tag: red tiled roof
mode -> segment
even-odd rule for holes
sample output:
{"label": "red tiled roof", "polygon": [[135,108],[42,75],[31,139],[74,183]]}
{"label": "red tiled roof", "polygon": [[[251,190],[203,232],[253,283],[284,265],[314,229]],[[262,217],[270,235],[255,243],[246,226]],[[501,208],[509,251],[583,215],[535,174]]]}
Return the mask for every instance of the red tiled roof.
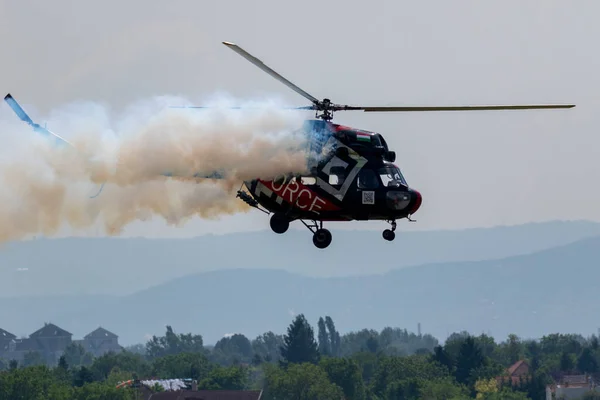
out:
{"label": "red tiled roof", "polygon": [[513,375],[518,368],[524,364],[527,366],[529,366],[528,365],[525,360],[520,360],[518,361],[508,368],[508,375],[511,376]]}

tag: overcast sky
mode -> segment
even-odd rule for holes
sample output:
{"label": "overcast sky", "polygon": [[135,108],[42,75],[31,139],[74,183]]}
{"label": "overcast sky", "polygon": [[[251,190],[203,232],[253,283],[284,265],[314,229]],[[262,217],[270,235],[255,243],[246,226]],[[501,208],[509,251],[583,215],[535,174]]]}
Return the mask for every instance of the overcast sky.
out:
{"label": "overcast sky", "polygon": [[[83,100],[102,102],[117,110],[137,100],[157,95],[171,94],[197,98],[223,91],[244,98],[271,93],[302,106],[308,102],[221,44],[222,40],[235,42],[317,98],[327,97],[338,103],[366,105],[447,105],[509,103],[576,103],[572,110],[435,113],[337,113],[334,121],[382,133],[398,156],[397,161],[410,185],[421,191],[425,199],[413,225],[401,224],[398,229],[444,229],[489,226],[558,219],[600,220],[600,160],[598,47],[600,2],[594,1],[446,1],[300,1],[139,1],[0,0],[0,90],[12,93],[37,118],[42,118],[64,104]],[[167,228],[160,222],[133,224],[127,234],[158,236],[198,235],[214,229],[219,232],[268,228],[268,219],[259,211],[214,222],[194,221],[181,228]],[[386,228],[382,222],[350,223],[344,227]],[[4,102],[0,109],[1,119],[16,118]]]}

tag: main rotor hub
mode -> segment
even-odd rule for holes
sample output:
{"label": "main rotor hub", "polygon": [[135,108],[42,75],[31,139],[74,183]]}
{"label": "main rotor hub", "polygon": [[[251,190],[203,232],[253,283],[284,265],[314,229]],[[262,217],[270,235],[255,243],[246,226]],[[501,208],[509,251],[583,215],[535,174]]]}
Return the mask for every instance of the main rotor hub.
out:
{"label": "main rotor hub", "polygon": [[[333,109],[330,99],[325,98],[320,102],[315,102],[315,107],[317,111],[316,113],[316,117],[326,121],[329,121],[333,119],[333,113],[332,109]],[[320,113],[319,115],[318,111],[322,111],[321,115]]]}

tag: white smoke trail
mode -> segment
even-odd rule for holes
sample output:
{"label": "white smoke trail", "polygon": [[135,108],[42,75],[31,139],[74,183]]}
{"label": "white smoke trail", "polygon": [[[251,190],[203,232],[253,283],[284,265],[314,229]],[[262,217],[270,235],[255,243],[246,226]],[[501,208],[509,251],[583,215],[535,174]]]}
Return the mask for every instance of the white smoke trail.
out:
{"label": "white smoke trail", "polygon": [[[66,107],[52,114],[60,122],[61,128],[48,127],[73,143],[76,149],[67,145],[58,147],[23,124],[16,128],[14,122],[0,121],[4,145],[1,151],[0,170],[2,189],[0,193],[0,241],[15,240],[33,234],[53,235],[65,223],[77,229],[90,227],[100,220],[104,222],[107,234],[118,234],[130,222],[160,216],[170,224],[180,224],[195,216],[210,218],[246,211],[248,207],[234,195],[243,180],[258,178],[269,179],[285,173],[303,173],[306,169],[305,137],[298,132],[304,117],[299,111],[282,109],[278,102],[268,101],[240,105],[249,108],[241,110],[229,109],[230,101],[222,98],[210,104],[216,108],[203,110],[166,108],[166,104],[190,104],[177,98],[157,98],[133,105],[119,118],[111,118],[107,110],[98,105],[84,104]],[[194,180],[194,174],[208,175],[215,172],[225,174],[224,180]],[[103,182],[107,182],[102,194],[95,199],[89,199],[90,189]],[[166,178],[164,173],[169,173],[178,178]]]}

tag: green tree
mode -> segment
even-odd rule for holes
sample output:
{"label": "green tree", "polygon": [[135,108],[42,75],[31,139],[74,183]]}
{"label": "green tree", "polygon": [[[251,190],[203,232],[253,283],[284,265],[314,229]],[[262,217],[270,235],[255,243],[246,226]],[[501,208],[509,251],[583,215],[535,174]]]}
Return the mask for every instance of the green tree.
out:
{"label": "green tree", "polygon": [[303,314],[299,314],[287,329],[287,335],[284,336],[284,344],[281,349],[281,353],[284,364],[309,362],[312,363],[317,363],[320,357],[317,344],[314,337],[314,331],[306,319]]}
{"label": "green tree", "polygon": [[[376,370],[370,383],[374,394],[386,399],[390,396],[396,397],[409,395],[419,388],[423,387],[423,383],[426,381],[447,378],[451,377],[447,369],[439,364],[430,362],[428,357],[415,355],[399,357],[395,356],[387,356],[380,355],[378,359]],[[393,385],[393,389],[389,388]]]}
{"label": "green tree", "polygon": [[452,378],[443,378],[441,379],[429,380],[424,383],[419,392],[419,399],[424,400],[450,400],[469,399],[469,391],[465,386],[457,384]]}
{"label": "green tree", "polygon": [[93,361],[93,357],[91,353],[87,353],[81,344],[71,343],[64,349],[63,355],[68,365],[73,367],[77,367],[83,365],[87,366],[91,365]]}
{"label": "green tree", "polygon": [[481,350],[483,355],[486,357],[492,357],[497,350],[498,346],[495,342],[494,338],[485,334],[481,334],[480,336],[474,338],[477,344]]}
{"label": "green tree", "polygon": [[339,332],[336,330],[334,322],[330,316],[326,316],[325,321],[329,336],[330,355],[337,357],[340,356],[341,348],[341,340]]}
{"label": "green tree", "polygon": [[75,388],[74,395],[71,399],[78,400],[132,400],[136,398],[133,390],[126,388],[119,388],[98,382],[92,382],[81,387]]}
{"label": "green tree", "polygon": [[582,351],[577,360],[577,368],[580,372],[594,374],[598,372],[598,364],[590,347],[585,347]]}
{"label": "green tree", "polygon": [[592,350],[596,351],[600,347],[598,338],[596,335],[592,335],[592,337],[590,341],[590,345],[592,349]]}
{"label": "green tree", "polygon": [[366,386],[371,382],[377,371],[380,359],[376,354],[365,352],[360,352],[354,354],[349,358],[357,362],[362,372],[362,377]]}
{"label": "green tree", "polygon": [[572,355],[565,351],[564,350],[561,354],[560,361],[560,369],[562,373],[569,373],[574,369],[575,365]]}
{"label": "green tree", "polygon": [[536,340],[532,340],[527,342],[525,346],[526,350],[526,354],[530,360],[530,369],[533,373],[537,372],[541,365],[542,351],[541,347]]}
{"label": "green tree", "polygon": [[[6,372],[0,373],[0,398],[14,400],[44,400],[49,398],[49,394],[57,384],[50,369],[44,365],[36,365],[34,366],[14,369]],[[62,387],[68,387],[66,384]]]}
{"label": "green tree", "polygon": [[533,400],[546,400],[546,388],[547,384],[551,383],[551,379],[549,379],[548,375],[542,371],[539,370],[532,373],[530,381],[523,387],[527,393],[528,397]]}
{"label": "green tree", "polygon": [[140,375],[144,376],[150,373],[151,366],[144,360],[143,356],[125,351],[118,352],[120,353],[109,352],[95,359],[90,368],[92,371],[96,380],[102,380],[106,379],[116,366],[122,371],[135,372]]}
{"label": "green tree", "polygon": [[281,359],[280,348],[284,345],[283,335],[277,335],[270,331],[258,336],[252,341],[253,352],[256,354],[260,354],[262,358],[267,362],[276,362]]}
{"label": "green tree", "polygon": [[265,400],[283,399],[306,400],[342,400],[344,396],[342,389],[330,381],[325,371],[317,365],[310,363],[298,363],[291,364],[285,369],[276,367],[272,365],[265,365],[264,394]]}
{"label": "green tree", "polygon": [[73,379],[73,386],[80,387],[84,386],[85,384],[94,382],[94,374],[90,369],[85,366],[81,366],[74,374]]}
{"label": "green tree", "polygon": [[38,351],[28,351],[24,356],[23,362],[23,366],[28,367],[26,366],[44,365],[45,361],[42,356]]}
{"label": "green tree", "polygon": [[152,364],[152,375],[153,375],[159,378],[188,377],[200,381],[206,377],[212,368],[211,364],[205,355],[197,353],[180,353],[178,354],[165,356],[154,360]]}
{"label": "green tree", "polygon": [[347,400],[362,400],[366,398],[366,390],[360,366],[357,361],[351,359],[341,358],[324,358],[320,361],[319,365],[327,374],[330,381],[340,387],[343,391],[344,395]]}
{"label": "green tree", "polygon": [[379,342],[377,337],[373,335],[373,336],[368,337],[366,341],[366,349],[372,353],[376,353],[379,349]]}
{"label": "green tree", "polygon": [[234,366],[230,367],[217,367],[213,369],[208,373],[207,377],[200,381],[198,385],[199,389],[210,390],[242,390],[247,388],[249,382],[248,381],[249,376],[247,368],[238,366]]}
{"label": "green tree", "polygon": [[416,377],[412,378],[408,378],[391,382],[387,386],[385,392],[385,399],[394,400],[417,400],[421,398],[421,393],[424,389],[427,383],[427,381],[421,378]]}
{"label": "green tree", "polygon": [[133,371],[125,371],[120,369],[122,368],[115,366],[110,372],[104,382],[112,386],[116,386],[121,382],[127,381],[133,378]]}
{"label": "green tree", "polygon": [[318,321],[318,348],[319,352],[322,356],[326,356],[331,355],[331,348],[329,334],[328,334],[324,319],[321,316]]}
{"label": "green tree", "polygon": [[434,351],[431,356],[431,360],[434,361],[447,368],[449,372],[454,372],[454,363],[450,355],[443,346],[438,346],[434,347]]}
{"label": "green tree", "polygon": [[508,338],[507,349],[507,353],[510,364],[513,364],[522,359],[523,354],[522,349],[522,344],[519,337],[514,334],[509,334]]}
{"label": "green tree", "polygon": [[70,384],[71,378],[69,370],[69,366],[66,361],[64,355],[59,358],[58,366],[54,370],[54,375],[57,381],[63,384]]}
{"label": "green tree", "polygon": [[167,326],[165,335],[161,337],[153,336],[146,344],[146,349],[147,355],[151,358],[155,358],[167,355],[172,355],[184,352],[193,352],[204,353],[203,339],[201,335],[183,334],[176,334],[173,330],[171,326]]}
{"label": "green tree", "polygon": [[479,347],[476,343],[473,337],[470,336],[462,341],[456,361],[456,371],[455,373],[456,379],[459,383],[471,386],[475,383],[474,382],[471,376],[471,371],[483,367],[485,364],[485,359]]}
{"label": "green tree", "polygon": [[379,338],[379,334],[376,330],[368,329],[362,329],[362,330],[345,334],[341,343],[339,354],[339,356],[348,356],[355,353],[360,352],[368,351],[367,346],[367,342],[371,337],[375,338]]}
{"label": "green tree", "polygon": [[252,344],[248,338],[241,334],[235,334],[230,336],[221,338],[215,345],[214,349],[222,352],[230,361],[232,357],[237,357],[245,362],[249,362],[252,358],[253,354],[253,349]]}
{"label": "green tree", "polygon": [[510,389],[505,387],[497,392],[486,395],[481,398],[483,400],[530,400],[524,392],[514,391]]}

